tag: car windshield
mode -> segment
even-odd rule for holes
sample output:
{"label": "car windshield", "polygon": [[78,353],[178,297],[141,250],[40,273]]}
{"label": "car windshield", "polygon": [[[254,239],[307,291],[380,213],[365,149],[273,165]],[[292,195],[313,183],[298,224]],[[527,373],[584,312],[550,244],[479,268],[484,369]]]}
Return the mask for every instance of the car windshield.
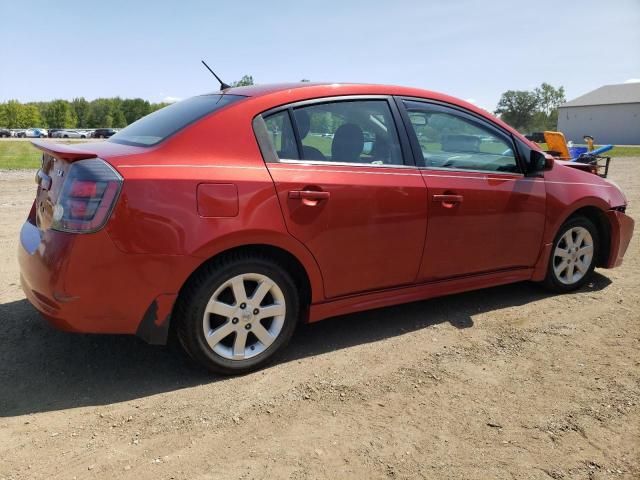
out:
{"label": "car windshield", "polygon": [[194,97],[178,102],[163,108],[144,117],[118,132],[109,139],[110,142],[136,146],[152,146],[169,137],[193,122],[227,105],[246,97],[237,95],[219,94],[209,94]]}

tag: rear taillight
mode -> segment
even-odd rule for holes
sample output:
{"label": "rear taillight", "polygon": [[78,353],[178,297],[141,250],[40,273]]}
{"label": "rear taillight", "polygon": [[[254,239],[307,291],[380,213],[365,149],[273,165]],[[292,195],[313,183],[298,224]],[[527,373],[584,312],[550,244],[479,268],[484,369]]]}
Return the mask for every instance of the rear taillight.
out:
{"label": "rear taillight", "polygon": [[102,228],[108,219],[114,206],[122,185],[122,177],[107,163],[100,159],[89,159],[76,162],[72,164],[53,211],[53,219],[52,228],[59,231],[81,233],[89,233],[94,232]]}

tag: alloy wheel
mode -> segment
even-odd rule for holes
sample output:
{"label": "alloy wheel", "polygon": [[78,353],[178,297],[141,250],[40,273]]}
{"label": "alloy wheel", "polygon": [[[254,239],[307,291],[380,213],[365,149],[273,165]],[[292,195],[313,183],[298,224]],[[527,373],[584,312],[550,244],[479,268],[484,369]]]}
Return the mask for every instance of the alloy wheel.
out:
{"label": "alloy wheel", "polygon": [[285,297],[280,287],[268,276],[256,273],[244,273],[230,278],[217,288],[206,305],[202,324],[205,341],[215,353],[226,359],[233,360],[246,360],[263,352],[274,342],[281,332],[285,321],[286,309]]}
{"label": "alloy wheel", "polygon": [[589,271],[593,258],[594,248],[593,239],[589,231],[585,227],[577,226],[567,230],[562,236],[557,243],[554,251],[553,268],[555,275],[559,282],[565,285],[571,285],[580,281]]}

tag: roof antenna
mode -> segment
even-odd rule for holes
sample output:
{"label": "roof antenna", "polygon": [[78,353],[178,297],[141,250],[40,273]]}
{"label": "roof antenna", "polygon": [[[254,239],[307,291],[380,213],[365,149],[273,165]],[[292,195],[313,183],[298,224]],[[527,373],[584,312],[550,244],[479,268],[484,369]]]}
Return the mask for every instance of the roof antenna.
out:
{"label": "roof antenna", "polygon": [[216,74],[207,64],[204,60],[201,60],[202,63],[211,73],[218,81],[220,84],[220,89],[221,91],[226,89],[231,88],[231,86],[222,81]]}

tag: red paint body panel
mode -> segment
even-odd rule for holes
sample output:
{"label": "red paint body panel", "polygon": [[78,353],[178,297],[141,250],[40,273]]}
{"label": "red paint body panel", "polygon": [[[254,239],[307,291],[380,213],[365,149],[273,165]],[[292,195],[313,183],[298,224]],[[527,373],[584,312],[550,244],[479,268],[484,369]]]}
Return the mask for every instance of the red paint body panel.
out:
{"label": "red paint body panel", "polygon": [[611,225],[611,248],[607,268],[613,268],[622,264],[624,255],[632,238],[634,227],[634,220],[630,217],[619,211],[608,211],[607,217]]}
{"label": "red paint body panel", "polygon": [[[560,225],[576,210],[589,205],[605,212],[612,228],[608,267],[619,266],[633,232],[633,221],[624,214],[610,209],[627,205],[623,194],[610,182],[558,162],[541,176],[499,175],[386,166],[303,165],[283,162],[265,165],[251,124],[257,115],[275,107],[308,99],[350,95],[392,95],[423,98],[452,104],[486,118],[533,148],[538,148],[502,122],[470,104],[442,94],[411,88],[371,85],[294,84],[230,89],[227,93],[248,96],[198,120],[156,146],[145,148],[106,142],[70,146],[38,141],[36,146],[66,163],[96,156],[108,162],[123,178],[122,190],[105,228],[93,234],[73,234],[35,228],[32,218],[25,223],[19,258],[26,297],[56,326],[70,331],[104,333],[136,333],[146,317],[146,327],[161,328],[184,282],[200,265],[218,254],[237,247],[265,245],[286,251],[298,260],[306,272],[311,288],[310,320],[467,290],[545,276],[550,245]],[[308,201],[288,192],[320,189],[330,196]],[[462,196],[462,203],[448,206],[433,195]]]}
{"label": "red paint body panel", "polygon": [[199,184],[197,187],[197,206],[198,212],[201,217],[234,217],[238,215],[239,207],[237,186],[234,184]]}
{"label": "red paint body panel", "polygon": [[[427,199],[423,181],[417,169],[392,168],[340,165],[306,165],[281,163],[268,165],[274,181],[289,233],[307,247],[317,261],[323,274],[326,297],[335,297],[357,292],[375,290],[413,283],[417,275],[424,244],[427,220]],[[312,206],[306,204],[298,198],[290,198],[289,191],[314,190],[330,193],[330,197]]]}
{"label": "red paint body panel", "polygon": [[[419,281],[440,280],[453,277],[513,268],[531,268],[536,262],[543,236],[546,208],[545,184],[542,179],[526,178],[521,175],[491,174],[476,172],[462,172],[426,169],[423,173],[429,194],[431,208],[428,221],[429,225]],[[460,203],[452,204],[434,199],[434,195],[453,194],[462,197]]]}
{"label": "red paint body panel", "polygon": [[[87,235],[76,235],[50,230],[44,232],[40,243],[32,253],[21,247],[18,257],[21,268],[22,286],[28,299],[58,328],[68,331],[90,333],[113,333],[134,334],[148,306],[162,293],[177,293],[183,280],[199,265],[201,260],[186,256],[138,255],[124,254],[116,248],[105,231]],[[26,221],[23,227],[23,235],[39,235],[36,226]]]}

